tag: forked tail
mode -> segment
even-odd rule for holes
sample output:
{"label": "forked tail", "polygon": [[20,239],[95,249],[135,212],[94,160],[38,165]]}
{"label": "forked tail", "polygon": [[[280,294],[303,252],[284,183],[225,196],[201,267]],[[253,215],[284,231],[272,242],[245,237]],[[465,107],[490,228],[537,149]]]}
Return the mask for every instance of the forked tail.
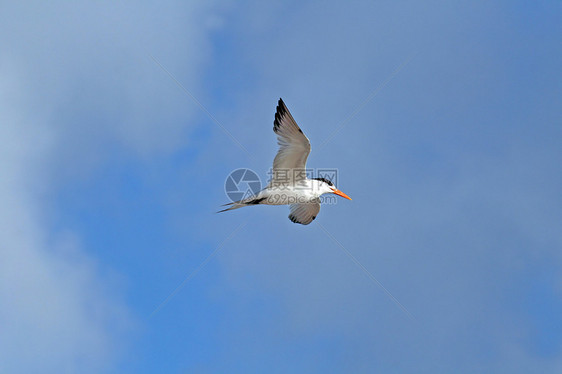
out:
{"label": "forked tail", "polygon": [[228,203],[221,206],[229,206],[228,208],[218,211],[215,213],[219,213],[223,212],[240,208],[246,206],[242,201],[238,201],[236,202]]}
{"label": "forked tail", "polygon": [[267,198],[263,197],[265,198],[257,198],[254,196],[249,198],[234,202],[228,203],[221,206],[229,206],[228,208],[218,211],[217,213],[233,210],[247,206],[255,205],[259,204]]}

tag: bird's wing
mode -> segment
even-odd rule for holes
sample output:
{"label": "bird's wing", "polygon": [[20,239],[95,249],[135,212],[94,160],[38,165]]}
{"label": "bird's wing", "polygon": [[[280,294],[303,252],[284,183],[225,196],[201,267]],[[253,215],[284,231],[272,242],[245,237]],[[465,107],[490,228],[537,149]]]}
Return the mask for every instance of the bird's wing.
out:
{"label": "bird's wing", "polygon": [[306,178],[305,168],[306,166],[306,161],[311,149],[309,140],[304,134],[295,121],[282,99],[279,99],[278,105],[276,111],[273,130],[277,134],[278,142],[280,147],[273,163],[273,169],[272,182],[287,184],[292,184]]}
{"label": "bird's wing", "polygon": [[290,213],[288,217],[292,222],[307,225],[311,223],[315,219],[318,214],[320,210],[320,199],[315,199],[312,201],[307,203],[291,204],[290,207]]}

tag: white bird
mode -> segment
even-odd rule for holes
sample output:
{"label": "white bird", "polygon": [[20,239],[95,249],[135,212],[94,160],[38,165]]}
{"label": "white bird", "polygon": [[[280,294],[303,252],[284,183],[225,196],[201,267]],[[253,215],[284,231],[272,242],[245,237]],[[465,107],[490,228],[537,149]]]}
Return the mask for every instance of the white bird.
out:
{"label": "white bird", "polygon": [[259,204],[272,205],[290,205],[290,213],[288,217],[292,222],[307,225],[311,223],[317,216],[320,210],[320,196],[327,193],[332,193],[351,200],[346,194],[336,188],[332,182],[324,178],[316,178],[308,179],[306,173],[306,161],[311,149],[309,140],[297,124],[281,98],[279,100],[276,111],[273,129],[277,136],[280,148],[273,162],[272,179],[266,187],[253,196],[224,205],[232,205],[228,208],[220,211],[221,212]]}

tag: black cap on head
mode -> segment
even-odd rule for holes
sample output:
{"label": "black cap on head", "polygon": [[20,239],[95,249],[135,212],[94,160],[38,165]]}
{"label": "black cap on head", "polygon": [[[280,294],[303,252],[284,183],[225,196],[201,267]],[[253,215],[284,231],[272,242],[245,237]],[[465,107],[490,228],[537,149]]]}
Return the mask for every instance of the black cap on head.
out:
{"label": "black cap on head", "polygon": [[324,182],[324,183],[328,184],[328,185],[333,187],[334,185],[331,181],[325,178],[319,177],[321,178],[312,178],[312,179]]}

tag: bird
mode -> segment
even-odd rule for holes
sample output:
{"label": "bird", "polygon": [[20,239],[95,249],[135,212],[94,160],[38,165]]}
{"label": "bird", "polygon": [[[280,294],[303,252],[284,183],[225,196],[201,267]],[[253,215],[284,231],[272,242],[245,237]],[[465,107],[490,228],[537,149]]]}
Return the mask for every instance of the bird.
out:
{"label": "bird", "polygon": [[314,221],[319,213],[321,205],[320,196],[327,193],[331,193],[347,199],[352,200],[349,196],[336,188],[332,181],[325,178],[307,178],[306,167],[306,162],[311,149],[310,141],[299,127],[281,97],[275,111],[273,130],[277,137],[279,149],[273,161],[272,178],[266,187],[252,196],[222,206],[230,206],[216,213],[220,213],[249,206],[262,205],[289,205],[290,211],[288,218],[293,222],[298,224],[307,225]]}

